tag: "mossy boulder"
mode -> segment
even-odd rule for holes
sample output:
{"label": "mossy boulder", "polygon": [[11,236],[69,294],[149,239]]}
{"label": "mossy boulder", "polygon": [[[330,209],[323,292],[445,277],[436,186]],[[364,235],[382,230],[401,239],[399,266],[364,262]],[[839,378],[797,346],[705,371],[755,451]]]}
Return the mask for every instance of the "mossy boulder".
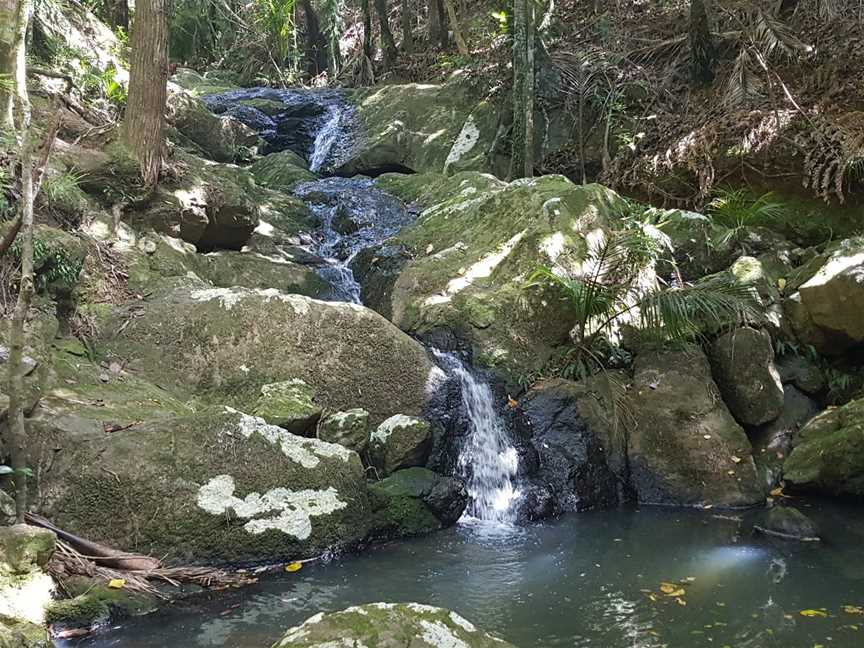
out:
{"label": "mossy boulder", "polygon": [[260,186],[283,191],[291,191],[297,184],[318,179],[317,175],[309,171],[307,163],[296,153],[289,150],[268,154],[254,163],[248,168]]}
{"label": "mossy boulder", "polygon": [[49,638],[46,630],[42,625],[25,621],[13,619],[0,615],[0,648],[53,648],[54,644]]}
{"label": "mossy boulder", "polygon": [[0,528],[0,575],[4,576],[29,574],[37,571],[47,564],[56,547],[56,536],[52,531],[38,527],[21,524]]}
{"label": "mossy boulder", "polygon": [[368,449],[369,439],[369,412],[361,408],[355,408],[350,410],[329,414],[321,423],[318,430],[318,438],[324,441],[341,445],[350,449],[362,455]]}
{"label": "mossy boulder", "polygon": [[262,385],[301,378],[313,388],[319,405],[333,412],[362,407],[369,412],[372,426],[395,414],[421,415],[427,402],[426,384],[433,366],[421,346],[373,311],[355,304],[324,302],[271,289],[257,290],[238,288],[180,288],[147,302],[137,302],[114,309],[103,328],[105,336],[99,343],[100,350],[124,359],[137,368],[139,376],[181,393],[194,393],[198,398],[251,411],[257,402]]}
{"label": "mossy boulder", "polygon": [[409,645],[413,648],[514,648],[511,644],[485,633],[457,614],[440,608],[414,603],[372,603],[332,613],[315,615],[302,624],[288,630],[284,637],[271,648],[320,648],[324,646],[368,646],[378,648],[403,648]]}
{"label": "mossy boulder", "polygon": [[796,328],[803,342],[816,346],[819,351],[831,355],[842,354],[846,349],[864,343],[864,318],[860,317],[864,309],[864,238],[847,239],[837,245],[825,264],[807,281],[798,288],[801,309],[796,312]]}
{"label": "mossy boulder", "polygon": [[376,175],[382,172],[406,169],[416,172],[437,172],[474,170],[492,172],[493,145],[498,129],[497,113],[491,104],[472,97],[469,87],[457,77],[444,84],[390,84],[357,91],[350,98],[356,106],[360,133],[354,148],[337,170],[340,175]]}
{"label": "mossy boulder", "polygon": [[132,616],[138,616],[155,611],[158,607],[156,598],[151,595],[133,592],[122,588],[111,588],[104,582],[84,577],[73,577],[63,582],[64,590],[73,594],[70,598],[60,599],[51,603],[46,610],[46,623],[55,627],[87,628]]}
{"label": "mossy boulder", "polygon": [[770,335],[762,330],[746,327],[724,333],[711,344],[710,356],[713,375],[717,384],[730,411],[741,424],[748,426],[759,426],[776,419],[783,411],[784,391],[780,376],[774,362],[774,351]]}
{"label": "mossy boulder", "polygon": [[170,80],[174,84],[187,91],[194,97],[203,97],[212,94],[217,94],[236,89],[238,80],[229,77],[229,73],[225,71],[215,74],[211,72],[201,74],[189,68],[178,68]]}
{"label": "mossy boulder", "polygon": [[45,529],[22,524],[0,528],[0,638],[3,637],[3,626],[18,626],[17,631],[7,628],[12,635],[18,632],[27,636],[33,636],[28,624],[43,624],[45,607],[51,600],[54,587],[52,579],[43,571],[56,547],[56,537],[54,533]]}
{"label": "mossy boulder", "polygon": [[388,475],[399,469],[424,465],[431,449],[432,439],[431,425],[425,420],[415,417],[397,414],[382,422],[370,436],[370,452],[373,465],[380,470],[383,475]]}
{"label": "mossy boulder", "polygon": [[300,378],[276,383],[266,384],[261,387],[261,393],[254,410],[254,414],[264,419],[267,423],[283,428],[294,434],[305,436],[313,436],[315,426],[322,415],[322,408],[314,402],[314,390]]}
{"label": "mossy boulder", "polygon": [[795,442],[795,447],[783,466],[784,479],[799,489],[833,495],[864,496],[864,399],[859,399],[837,408],[830,409],[812,419],[800,432]]}
{"label": "mossy boulder", "polygon": [[237,286],[264,289],[272,288],[289,293],[300,294],[312,297],[324,297],[330,290],[329,284],[317,274],[313,268],[288,261],[282,256],[266,255],[250,251],[239,252],[228,250],[222,250],[201,256],[197,259],[198,275],[217,287],[230,287]]}
{"label": "mossy boulder", "polygon": [[331,548],[350,546],[364,537],[368,527],[369,504],[363,467],[356,454],[340,446],[294,435],[259,418],[226,408],[141,425],[111,433],[70,433],[43,431],[33,445],[52,448],[55,469],[39,478],[40,509],[59,526],[74,533],[119,549],[166,557],[168,562],[228,562],[291,559],[313,556]]}
{"label": "mossy boulder", "polygon": [[445,477],[425,468],[415,467],[397,471],[388,477],[369,486],[372,499],[373,516],[371,536],[375,539],[389,539],[424,534],[449,526],[457,522],[467,506],[468,494],[464,484],[454,477]]}
{"label": "mossy boulder", "polygon": [[628,427],[628,449],[631,485],[641,503],[676,505],[707,505],[731,507],[749,506],[763,502],[765,497],[753,460],[750,442],[723,402],[719,390],[712,379],[708,360],[702,351],[694,346],[679,350],[647,352],[636,357],[627,408],[634,413],[634,419]]}
{"label": "mossy boulder", "polygon": [[[577,186],[562,176],[549,176],[506,183],[480,173],[465,173],[426,182],[423,189],[410,179],[401,181],[391,176],[384,186],[405,188],[404,195],[417,197],[426,208],[416,222],[387,243],[404,248],[407,258],[390,289],[380,286],[374,293],[385,297],[386,302],[370,302],[370,306],[389,316],[402,329],[422,336],[445,328],[471,344],[478,364],[496,367],[513,379],[540,369],[551,357],[555,347],[569,342],[570,332],[579,317],[575,307],[558,292],[546,286],[528,287],[528,276],[542,265],[578,275],[587,246],[586,237],[599,237],[627,207],[622,198],[600,185]],[[376,266],[371,266],[364,276],[364,285],[375,281]]]}

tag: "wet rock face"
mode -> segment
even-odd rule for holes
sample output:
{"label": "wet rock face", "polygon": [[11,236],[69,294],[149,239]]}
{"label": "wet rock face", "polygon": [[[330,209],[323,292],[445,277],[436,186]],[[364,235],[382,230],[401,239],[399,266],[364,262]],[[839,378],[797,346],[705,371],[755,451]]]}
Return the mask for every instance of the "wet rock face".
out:
{"label": "wet rock face", "polygon": [[791,506],[776,506],[762,516],[754,527],[758,531],[764,534],[788,540],[807,541],[819,541],[819,530],[815,523],[799,510]]}
{"label": "wet rock face", "polygon": [[414,603],[373,603],[349,608],[340,612],[315,615],[299,626],[289,629],[283,638],[274,644],[272,648],[320,648],[324,646],[374,646],[378,648],[404,648],[407,640],[412,648],[515,648],[511,644],[485,633],[457,614],[440,608]]}

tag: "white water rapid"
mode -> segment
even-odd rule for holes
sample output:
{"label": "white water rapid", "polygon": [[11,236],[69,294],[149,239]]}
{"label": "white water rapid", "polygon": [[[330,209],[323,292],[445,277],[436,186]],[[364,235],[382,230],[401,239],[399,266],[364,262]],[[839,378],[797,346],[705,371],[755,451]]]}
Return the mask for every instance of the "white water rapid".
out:
{"label": "white water rapid", "polygon": [[515,520],[515,502],[521,494],[514,483],[518,467],[518,455],[509,438],[506,425],[496,410],[492,391],[488,385],[476,378],[459,358],[452,354],[432,350],[447,373],[459,381],[462,399],[469,422],[468,435],[459,457],[458,468],[465,480],[470,500],[462,520],[474,520],[506,524]]}

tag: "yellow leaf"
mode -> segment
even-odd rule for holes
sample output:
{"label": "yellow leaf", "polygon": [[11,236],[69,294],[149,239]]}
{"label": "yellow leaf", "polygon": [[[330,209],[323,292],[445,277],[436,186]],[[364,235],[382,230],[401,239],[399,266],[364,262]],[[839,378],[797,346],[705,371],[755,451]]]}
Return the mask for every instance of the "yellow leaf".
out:
{"label": "yellow leaf", "polygon": [[841,607],[845,613],[853,615],[864,615],[864,610],[861,606],[845,605]]}
{"label": "yellow leaf", "polygon": [[680,605],[681,606],[685,606],[687,605],[686,601],[680,598],[676,598],[676,603]]}
{"label": "yellow leaf", "polygon": [[110,588],[117,589],[121,589],[126,585],[126,580],[121,578],[116,579],[109,580],[108,587]]}
{"label": "yellow leaf", "polygon": [[783,495],[783,486],[776,488],[771,491],[770,494],[773,497],[779,497]]}
{"label": "yellow leaf", "polygon": [[685,595],[686,593],[684,589],[682,588],[677,589],[677,590],[667,593],[667,596],[672,597],[680,597]]}
{"label": "yellow leaf", "polygon": [[787,283],[787,279],[780,277],[782,278],[778,278],[777,282],[778,288],[782,292],[785,288]]}
{"label": "yellow leaf", "polygon": [[678,588],[675,584],[666,582],[661,582],[660,587],[661,592],[666,594],[670,594],[678,589]]}
{"label": "yellow leaf", "polygon": [[285,571],[293,573],[301,570],[304,565],[300,562],[295,562],[290,563],[285,566]]}
{"label": "yellow leaf", "polygon": [[800,610],[800,615],[806,617],[816,617],[823,618],[828,616],[827,612],[823,610],[810,609]]}

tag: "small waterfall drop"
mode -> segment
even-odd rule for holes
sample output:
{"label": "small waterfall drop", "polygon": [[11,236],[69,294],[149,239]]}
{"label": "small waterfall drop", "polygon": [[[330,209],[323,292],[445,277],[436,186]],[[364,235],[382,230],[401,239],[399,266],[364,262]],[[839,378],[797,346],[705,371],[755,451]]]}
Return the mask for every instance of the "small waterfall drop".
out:
{"label": "small waterfall drop", "polygon": [[318,173],[330,157],[331,152],[334,146],[343,134],[342,123],[342,112],[341,106],[329,105],[321,127],[316,136],[313,144],[309,162],[311,172]]}
{"label": "small waterfall drop", "polygon": [[520,495],[515,483],[518,466],[518,455],[515,447],[511,444],[506,425],[495,407],[493,394],[489,385],[477,379],[459,358],[452,354],[434,350],[432,351],[447,373],[457,379],[460,385],[462,400],[469,422],[468,435],[458,461],[458,469],[465,479],[470,500],[463,519],[500,523],[513,523],[516,513],[514,504]]}

